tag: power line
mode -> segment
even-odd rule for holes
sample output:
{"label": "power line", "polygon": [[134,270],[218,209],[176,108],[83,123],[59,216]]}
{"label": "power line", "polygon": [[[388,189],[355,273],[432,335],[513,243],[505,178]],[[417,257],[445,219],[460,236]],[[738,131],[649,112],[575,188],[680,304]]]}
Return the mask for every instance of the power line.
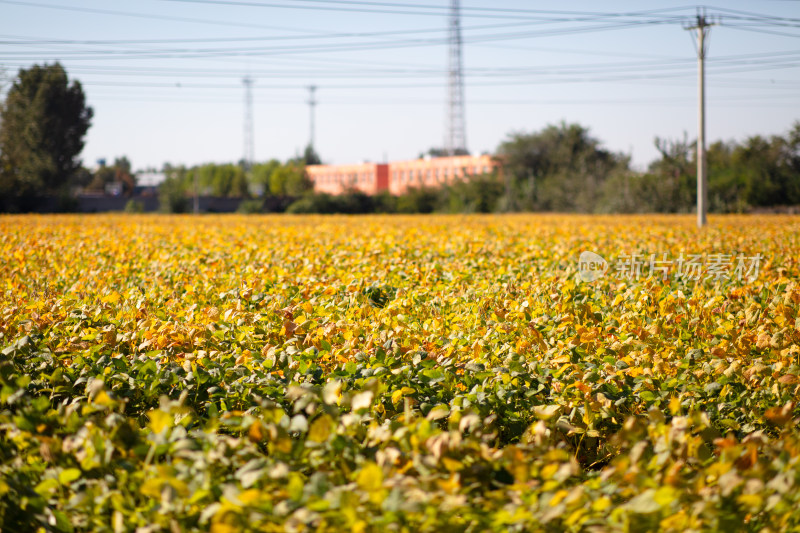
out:
{"label": "power line", "polygon": [[797,38],[800,38],[800,34],[792,34],[792,33],[769,30],[739,25],[722,24],[726,27],[740,30],[753,32],[758,33]]}
{"label": "power line", "polygon": [[[504,85],[518,78],[536,78],[530,82],[570,81],[575,76],[599,74],[599,80],[610,79],[624,79],[632,72],[635,79],[651,73],[660,78],[691,75],[691,60],[684,58],[644,61],[509,67],[475,67],[463,69],[462,76],[472,78],[490,78],[497,82],[490,85]],[[272,79],[285,79],[314,77],[332,79],[341,78],[422,79],[440,77],[440,70],[435,68],[399,68],[311,69],[304,67],[300,69],[259,69],[250,71],[251,76],[260,76]],[[77,73],[85,73],[103,77],[198,78],[238,78],[238,69],[208,69],[141,67],[119,67],[111,65],[80,66],[71,70]],[[800,60],[800,51],[747,54],[717,57],[709,63],[715,73],[738,71],[751,71],[796,66]],[[115,81],[111,85],[153,85],[169,87],[176,83],[143,81],[137,82]],[[224,85],[205,83],[188,83],[181,80],[182,88],[226,87]],[[396,87],[398,84],[381,84],[386,87]],[[96,83],[91,77],[85,83]],[[346,88],[360,87],[347,84]]]}
{"label": "power line", "polygon": [[[265,55],[326,53],[348,51],[365,51],[414,47],[439,46],[446,44],[446,40],[438,39],[402,39],[365,42],[275,47],[199,48],[166,48],[146,50],[59,50],[51,53],[62,58],[68,58],[72,60],[95,60],[110,56],[117,60],[126,59],[176,59]],[[656,23],[634,23],[614,24],[567,28],[548,31],[524,32],[509,32],[471,36],[462,40],[463,43],[471,43],[544,37],[620,29]],[[6,55],[17,58],[39,58],[44,52],[33,54],[27,51],[16,52],[10,51]]]}
{"label": "power line", "polygon": [[[616,75],[597,75],[575,74],[544,79],[540,77],[528,80],[503,80],[479,82],[472,82],[471,86],[480,87],[527,86],[545,84],[616,82],[648,80],[660,80],[689,78],[692,74],[688,71],[665,73],[624,73]],[[224,84],[197,83],[95,81],[84,81],[83,86],[129,87],[150,88],[214,89],[233,89],[236,85]],[[440,82],[427,82],[423,83],[384,83],[332,84],[326,85],[326,89],[337,90],[352,90],[433,88],[447,86]],[[715,70],[719,74],[724,74],[795,68],[800,66],[800,59],[790,62],[767,64],[756,66],[732,67]],[[263,84],[256,88],[261,90],[305,88],[301,84]]]}
{"label": "power line", "polygon": [[69,6],[14,0],[0,0],[0,3],[10,4],[24,6],[93,14],[109,15],[167,21],[182,22],[235,27],[245,27],[261,29],[277,29],[274,27],[248,23],[230,22],[217,20],[182,17],[125,11]]}
{"label": "power line", "polygon": [[[650,70],[685,69],[693,64],[692,59],[677,57],[650,60],[548,65],[535,65],[508,67],[483,67],[477,66],[463,69],[463,76],[534,76],[558,74],[574,74],[598,72],[607,73]],[[440,77],[441,68],[435,66],[405,67],[388,67],[371,68],[363,67],[344,69],[340,67],[317,69],[305,67],[281,70],[273,68],[251,70],[251,75],[279,78],[305,77],[309,76],[334,78],[365,77],[397,78],[414,77]],[[73,68],[72,72],[91,73],[105,76],[190,77],[227,77],[238,78],[240,70],[232,68],[143,67],[107,65],[86,65]],[[795,50],[762,53],[742,54],[727,56],[718,56],[709,61],[713,65],[743,65],[752,64],[761,66],[800,59],[800,51]]]}
{"label": "power line", "polygon": [[[144,44],[195,43],[224,42],[248,42],[294,40],[356,38],[395,35],[423,34],[428,33],[446,33],[446,29],[438,28],[410,29],[391,30],[368,32],[326,32],[306,33],[299,35],[260,36],[246,37],[196,38],[140,39],[117,39],[95,40],[61,39],[27,37],[15,36],[0,36],[9,40],[0,40],[0,44],[9,45],[33,45],[44,44],[67,45],[111,45]],[[470,31],[537,25],[539,22],[524,21],[526,22],[502,23],[468,26],[463,30]],[[299,29],[281,27],[277,28],[286,31],[307,31]],[[1,4],[6,0],[0,0]]]}
{"label": "power line", "polygon": [[[406,4],[383,2],[356,2],[352,1],[320,2],[316,5],[307,5],[296,3],[257,2],[248,0],[160,0],[169,2],[246,7],[292,9],[310,11],[330,11],[403,15],[443,16],[447,7],[416,4]],[[534,18],[543,19],[542,14],[553,14],[599,18],[618,18],[623,17],[660,16],[656,13],[680,10],[685,8],[670,8],[659,10],[625,13],[615,13],[535,10],[496,8],[467,8],[472,11],[463,15],[468,17],[518,19],[524,14],[529,18]],[[361,7],[344,7],[328,4],[356,5]],[[310,2],[318,0],[306,0]]]}

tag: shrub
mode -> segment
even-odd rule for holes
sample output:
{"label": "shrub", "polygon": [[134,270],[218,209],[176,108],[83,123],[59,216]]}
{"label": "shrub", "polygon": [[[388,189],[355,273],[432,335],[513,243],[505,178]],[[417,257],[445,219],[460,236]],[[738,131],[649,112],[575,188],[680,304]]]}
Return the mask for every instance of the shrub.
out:
{"label": "shrub", "polygon": [[256,214],[264,212],[264,204],[263,200],[257,199],[251,199],[242,201],[237,210],[238,213],[247,214]]}
{"label": "shrub", "polygon": [[144,204],[139,200],[131,199],[126,202],[124,209],[124,212],[129,213],[142,213],[144,210]]}

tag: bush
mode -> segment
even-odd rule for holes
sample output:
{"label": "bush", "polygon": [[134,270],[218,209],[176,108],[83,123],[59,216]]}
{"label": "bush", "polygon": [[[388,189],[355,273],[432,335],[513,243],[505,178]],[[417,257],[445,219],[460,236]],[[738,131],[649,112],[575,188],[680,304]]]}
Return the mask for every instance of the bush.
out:
{"label": "bush", "polygon": [[430,213],[436,210],[440,203],[439,200],[441,192],[431,188],[426,187],[414,188],[408,188],[405,194],[398,197],[397,202],[397,212],[402,213]]}
{"label": "bush", "polygon": [[185,194],[184,188],[181,182],[178,178],[168,178],[163,182],[159,188],[159,202],[161,211],[167,213],[186,213],[189,209],[189,200]]}
{"label": "bush", "polygon": [[144,209],[144,204],[139,200],[134,199],[130,199],[125,205],[124,212],[129,213],[143,213]]}
{"label": "bush", "polygon": [[453,213],[489,213],[498,211],[500,207],[500,202],[505,192],[504,183],[492,175],[480,175],[469,181],[457,182],[443,189],[440,197],[441,209]]}
{"label": "bush", "polygon": [[237,210],[238,213],[247,214],[256,214],[264,212],[264,204],[263,200],[255,199],[242,201]]}
{"label": "bush", "polygon": [[58,195],[56,205],[56,212],[63,213],[73,213],[79,211],[79,203],[77,199],[73,195],[63,192]]}
{"label": "bush", "polygon": [[375,197],[369,195],[363,192],[355,190],[351,190],[343,194],[335,196],[325,193],[308,194],[292,203],[285,212],[299,214],[307,213],[328,214],[338,213],[345,214],[365,214],[377,212],[378,204],[383,209],[391,205],[391,200],[387,199],[388,193]]}
{"label": "bush", "polygon": [[372,197],[373,203],[375,213],[397,213],[397,197],[387,191],[383,191]]}
{"label": "bush", "polygon": [[313,213],[324,214],[335,213],[335,201],[332,195],[325,193],[318,193],[304,196],[289,205],[285,212],[293,214],[309,214]]}
{"label": "bush", "polygon": [[335,197],[336,212],[347,214],[363,214],[376,212],[373,197],[363,192],[356,190],[350,190],[343,194]]}

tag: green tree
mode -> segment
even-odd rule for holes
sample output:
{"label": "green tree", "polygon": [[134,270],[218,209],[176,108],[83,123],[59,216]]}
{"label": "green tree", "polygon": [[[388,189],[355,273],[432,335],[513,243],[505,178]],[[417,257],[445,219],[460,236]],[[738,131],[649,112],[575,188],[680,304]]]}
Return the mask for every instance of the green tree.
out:
{"label": "green tree", "polygon": [[162,169],[167,178],[159,186],[159,206],[161,211],[167,213],[181,213],[188,212],[190,207],[190,201],[187,195],[189,179],[189,174],[187,170],[183,165],[174,167],[167,162]]}
{"label": "green tree", "polygon": [[[753,136],[741,143],[716,141],[707,148],[709,207],[712,212],[742,212],[752,207],[769,207],[781,205],[795,205],[800,203],[800,121],[784,136]],[[656,139],[656,145],[662,157],[650,164],[647,174],[627,180],[608,182],[604,203],[606,210],[672,212],[691,212],[696,204],[696,144],[684,135],[683,139],[675,140]],[[612,197],[625,190],[627,201],[615,204]]]}
{"label": "green tree", "polygon": [[[106,186],[114,182],[122,184],[122,193],[127,196],[132,195],[136,184],[135,176],[131,170],[131,163],[125,155],[120,158],[116,158],[112,166],[102,166],[95,171],[93,177],[86,187],[88,190],[97,191],[105,191]],[[72,180],[77,182],[77,179]]]}
{"label": "green tree", "polygon": [[307,165],[316,165],[321,164],[321,159],[314,149],[313,145],[310,144],[306,146],[303,157],[303,162]]}
{"label": "green tree", "polygon": [[602,148],[598,140],[589,135],[589,130],[577,124],[567,124],[562,122],[559,126],[551,125],[539,132],[531,133],[514,133],[498,147],[497,156],[503,164],[506,182],[505,199],[505,209],[510,210],[526,209],[564,211],[592,211],[597,209],[601,186],[613,172],[627,170],[628,158],[610,152]]}
{"label": "green tree", "polygon": [[210,163],[193,167],[188,170],[185,177],[187,190],[193,189],[195,176],[197,177],[200,193],[223,197],[248,197],[248,183],[244,169],[238,164],[218,164]]}
{"label": "green tree", "polygon": [[733,151],[732,162],[743,174],[741,179],[744,183],[746,200],[750,206],[774,206],[800,203],[800,123],[796,123],[793,128],[786,137],[774,136],[768,139],[760,136],[751,137]]}
{"label": "green tree", "polygon": [[426,156],[426,155],[432,157],[447,157],[452,155],[457,156],[470,154],[468,150],[461,148],[456,148],[452,154],[445,148],[431,147],[428,151],[419,155],[420,160]]}
{"label": "green tree", "polygon": [[249,177],[250,183],[264,195],[268,194],[270,191],[270,181],[272,172],[281,167],[280,161],[276,159],[273,159],[264,163],[256,163],[252,165]]}
{"label": "green tree", "polygon": [[270,175],[269,191],[276,196],[298,196],[311,189],[313,185],[306,175],[304,165],[293,161],[290,161],[285,164],[275,169]]}
{"label": "green tree", "polygon": [[5,208],[30,208],[32,198],[44,194],[63,193],[70,180],[80,169],[81,163],[78,157],[84,146],[84,137],[91,124],[93,110],[88,106],[80,83],[76,80],[70,82],[64,69],[59,63],[41,66],[35,65],[29,69],[21,69],[0,110],[0,198],[12,199]]}
{"label": "green tree", "polygon": [[738,168],[733,159],[738,147],[735,143],[718,141],[711,144],[707,149],[709,210],[713,212],[744,212],[747,207],[746,191],[747,185],[744,174]]}
{"label": "green tree", "polygon": [[639,194],[635,201],[649,203],[648,211],[665,212],[690,212],[696,204],[696,191],[697,183],[696,142],[689,140],[685,132],[682,139],[670,140],[656,137],[655,145],[661,155],[660,159],[653,162],[649,165],[649,173],[652,177],[643,179],[643,184],[647,185],[649,190],[645,195]]}
{"label": "green tree", "polygon": [[129,196],[133,194],[136,184],[136,179],[135,175],[132,171],[132,166],[130,161],[125,155],[120,158],[115,158],[114,164],[115,170],[115,180],[123,184],[123,194]]}

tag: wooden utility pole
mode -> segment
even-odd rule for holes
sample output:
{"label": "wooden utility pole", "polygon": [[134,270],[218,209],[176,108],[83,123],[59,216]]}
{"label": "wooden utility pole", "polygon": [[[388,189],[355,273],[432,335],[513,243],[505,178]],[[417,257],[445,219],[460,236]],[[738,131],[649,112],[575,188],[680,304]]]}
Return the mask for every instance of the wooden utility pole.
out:
{"label": "wooden utility pole", "polygon": [[698,78],[698,123],[697,154],[697,225],[700,229],[707,224],[708,197],[707,192],[707,170],[705,136],[705,79],[704,62],[707,49],[706,39],[711,23],[706,19],[705,14],[698,13],[695,24],[686,28],[688,30],[697,30]]}

